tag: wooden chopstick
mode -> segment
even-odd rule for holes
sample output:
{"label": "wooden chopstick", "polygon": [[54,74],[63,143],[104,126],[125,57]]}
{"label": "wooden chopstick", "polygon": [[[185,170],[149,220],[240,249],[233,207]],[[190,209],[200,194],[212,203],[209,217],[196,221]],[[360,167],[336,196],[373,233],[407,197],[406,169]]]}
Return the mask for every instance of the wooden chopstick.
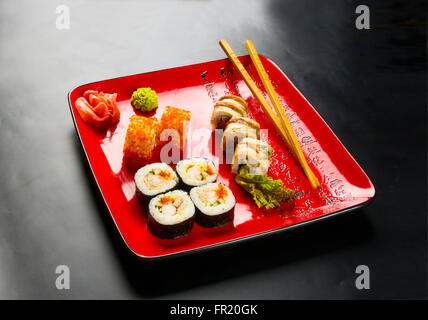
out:
{"label": "wooden chopstick", "polygon": [[296,136],[294,132],[276,93],[265,69],[261,61],[253,44],[250,40],[247,40],[245,45],[252,61],[265,88],[274,107],[282,125],[286,132],[288,137],[287,141],[293,150],[295,154],[303,168],[307,176],[310,181],[313,188],[316,188],[320,185],[318,180],[308,165]]}
{"label": "wooden chopstick", "polygon": [[[225,39],[222,39],[218,42],[226,54],[243,78],[249,88],[258,101],[262,106],[265,111],[277,129],[290,146],[298,159],[311,185],[314,189],[318,187],[319,183],[317,179],[309,167],[298,143],[293,131],[291,130],[292,134],[286,130],[287,126],[282,126],[282,124],[276,115],[273,111],[261,92],[257,87],[254,82]],[[294,143],[297,142],[297,145]]]}

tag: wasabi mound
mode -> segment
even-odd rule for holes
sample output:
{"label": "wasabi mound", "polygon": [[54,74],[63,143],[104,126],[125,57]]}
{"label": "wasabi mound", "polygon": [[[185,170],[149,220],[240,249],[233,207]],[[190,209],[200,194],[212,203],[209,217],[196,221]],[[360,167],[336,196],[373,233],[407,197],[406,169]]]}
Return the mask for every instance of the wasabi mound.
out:
{"label": "wasabi mound", "polygon": [[135,108],[144,112],[152,111],[154,109],[158,106],[158,98],[155,91],[150,88],[140,88],[133,92],[131,100],[131,103]]}

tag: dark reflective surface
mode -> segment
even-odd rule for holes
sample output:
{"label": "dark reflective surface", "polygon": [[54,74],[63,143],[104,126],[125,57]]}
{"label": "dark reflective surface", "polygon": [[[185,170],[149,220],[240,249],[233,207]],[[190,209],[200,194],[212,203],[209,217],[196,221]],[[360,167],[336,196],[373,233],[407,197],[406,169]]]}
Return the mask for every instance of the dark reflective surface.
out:
{"label": "dark reflective surface", "polygon": [[[3,177],[0,192],[0,298],[257,298],[276,299],[421,298],[426,296],[426,8],[425,1],[365,1],[371,10],[371,30],[359,31],[354,27],[356,1],[333,1],[186,1],[165,2],[107,1],[74,1],[69,4],[71,11],[71,30],[55,29],[56,0],[36,4],[30,1],[4,1],[0,3],[0,95],[2,99],[0,114],[0,169]],[[66,99],[69,90],[79,84],[107,78],[224,58],[217,41],[225,37],[237,54],[245,54],[244,40],[251,39],[259,52],[271,58],[277,63],[322,116],[371,178],[377,189],[376,200],[366,208],[333,220],[231,247],[156,263],[148,263],[135,259],[123,244],[97,190],[73,126]],[[55,267],[61,264],[69,265],[71,272],[71,291],[58,291],[55,287]],[[362,264],[369,266],[371,273],[371,290],[360,291],[355,288],[355,267]]]}

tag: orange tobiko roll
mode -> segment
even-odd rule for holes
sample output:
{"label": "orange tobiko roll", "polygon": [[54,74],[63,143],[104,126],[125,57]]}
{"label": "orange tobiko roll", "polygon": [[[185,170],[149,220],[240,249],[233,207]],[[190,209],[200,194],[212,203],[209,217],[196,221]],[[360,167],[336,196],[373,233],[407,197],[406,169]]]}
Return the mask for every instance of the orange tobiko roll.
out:
{"label": "orange tobiko roll", "polygon": [[167,106],[161,118],[159,132],[157,136],[157,145],[160,146],[164,145],[170,141],[174,141],[174,144],[182,150],[183,150],[191,115],[192,112],[181,109],[169,106]]}
{"label": "orange tobiko roll", "polygon": [[156,137],[159,127],[158,119],[135,115],[130,118],[130,123],[127,129],[124,147],[123,149],[124,159],[128,164],[136,166],[143,164],[146,160],[151,158],[153,149],[156,141]]}

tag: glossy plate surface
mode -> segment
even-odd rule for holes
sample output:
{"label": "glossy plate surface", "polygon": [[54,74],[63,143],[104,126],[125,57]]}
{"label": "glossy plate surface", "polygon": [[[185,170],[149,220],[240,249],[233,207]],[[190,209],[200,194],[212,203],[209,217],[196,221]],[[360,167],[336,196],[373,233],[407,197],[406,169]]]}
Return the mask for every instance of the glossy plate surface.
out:
{"label": "glossy plate surface", "polygon": [[[374,197],[375,189],[368,177],[311,105],[295,87],[275,63],[266,57],[260,56],[262,62],[268,72],[309,164],[321,183],[321,187],[313,191],[300,166],[264,112],[234,68],[227,59],[123,77],[91,83],[77,87],[69,93],[69,103],[75,126],[99,188],[112,217],[123,239],[131,251],[141,258],[158,258],[190,252],[282,231],[308,222],[312,222],[360,207]],[[191,117],[188,146],[183,157],[202,156],[213,159],[220,169],[218,181],[229,185],[237,199],[234,222],[227,226],[215,229],[206,229],[195,224],[189,235],[175,240],[162,240],[152,235],[146,225],[146,208],[140,204],[136,196],[133,178],[135,172],[122,163],[122,150],[130,117],[136,113],[130,103],[132,92],[141,87],[150,87],[158,93],[159,107],[148,115],[160,118],[165,107],[169,105],[191,111]],[[249,116],[260,123],[262,130],[261,139],[267,141],[273,148],[272,163],[268,173],[273,177],[282,179],[285,184],[296,191],[295,207],[290,211],[271,210],[267,211],[257,208],[250,196],[235,183],[228,164],[223,164],[224,160],[210,125],[210,119],[215,101],[226,93],[241,95],[249,104]],[[99,133],[83,122],[74,106],[75,100],[89,89],[118,94],[118,104],[121,114],[120,123],[105,133]],[[263,93],[265,91],[252,63],[248,56],[241,56],[240,60]]]}

